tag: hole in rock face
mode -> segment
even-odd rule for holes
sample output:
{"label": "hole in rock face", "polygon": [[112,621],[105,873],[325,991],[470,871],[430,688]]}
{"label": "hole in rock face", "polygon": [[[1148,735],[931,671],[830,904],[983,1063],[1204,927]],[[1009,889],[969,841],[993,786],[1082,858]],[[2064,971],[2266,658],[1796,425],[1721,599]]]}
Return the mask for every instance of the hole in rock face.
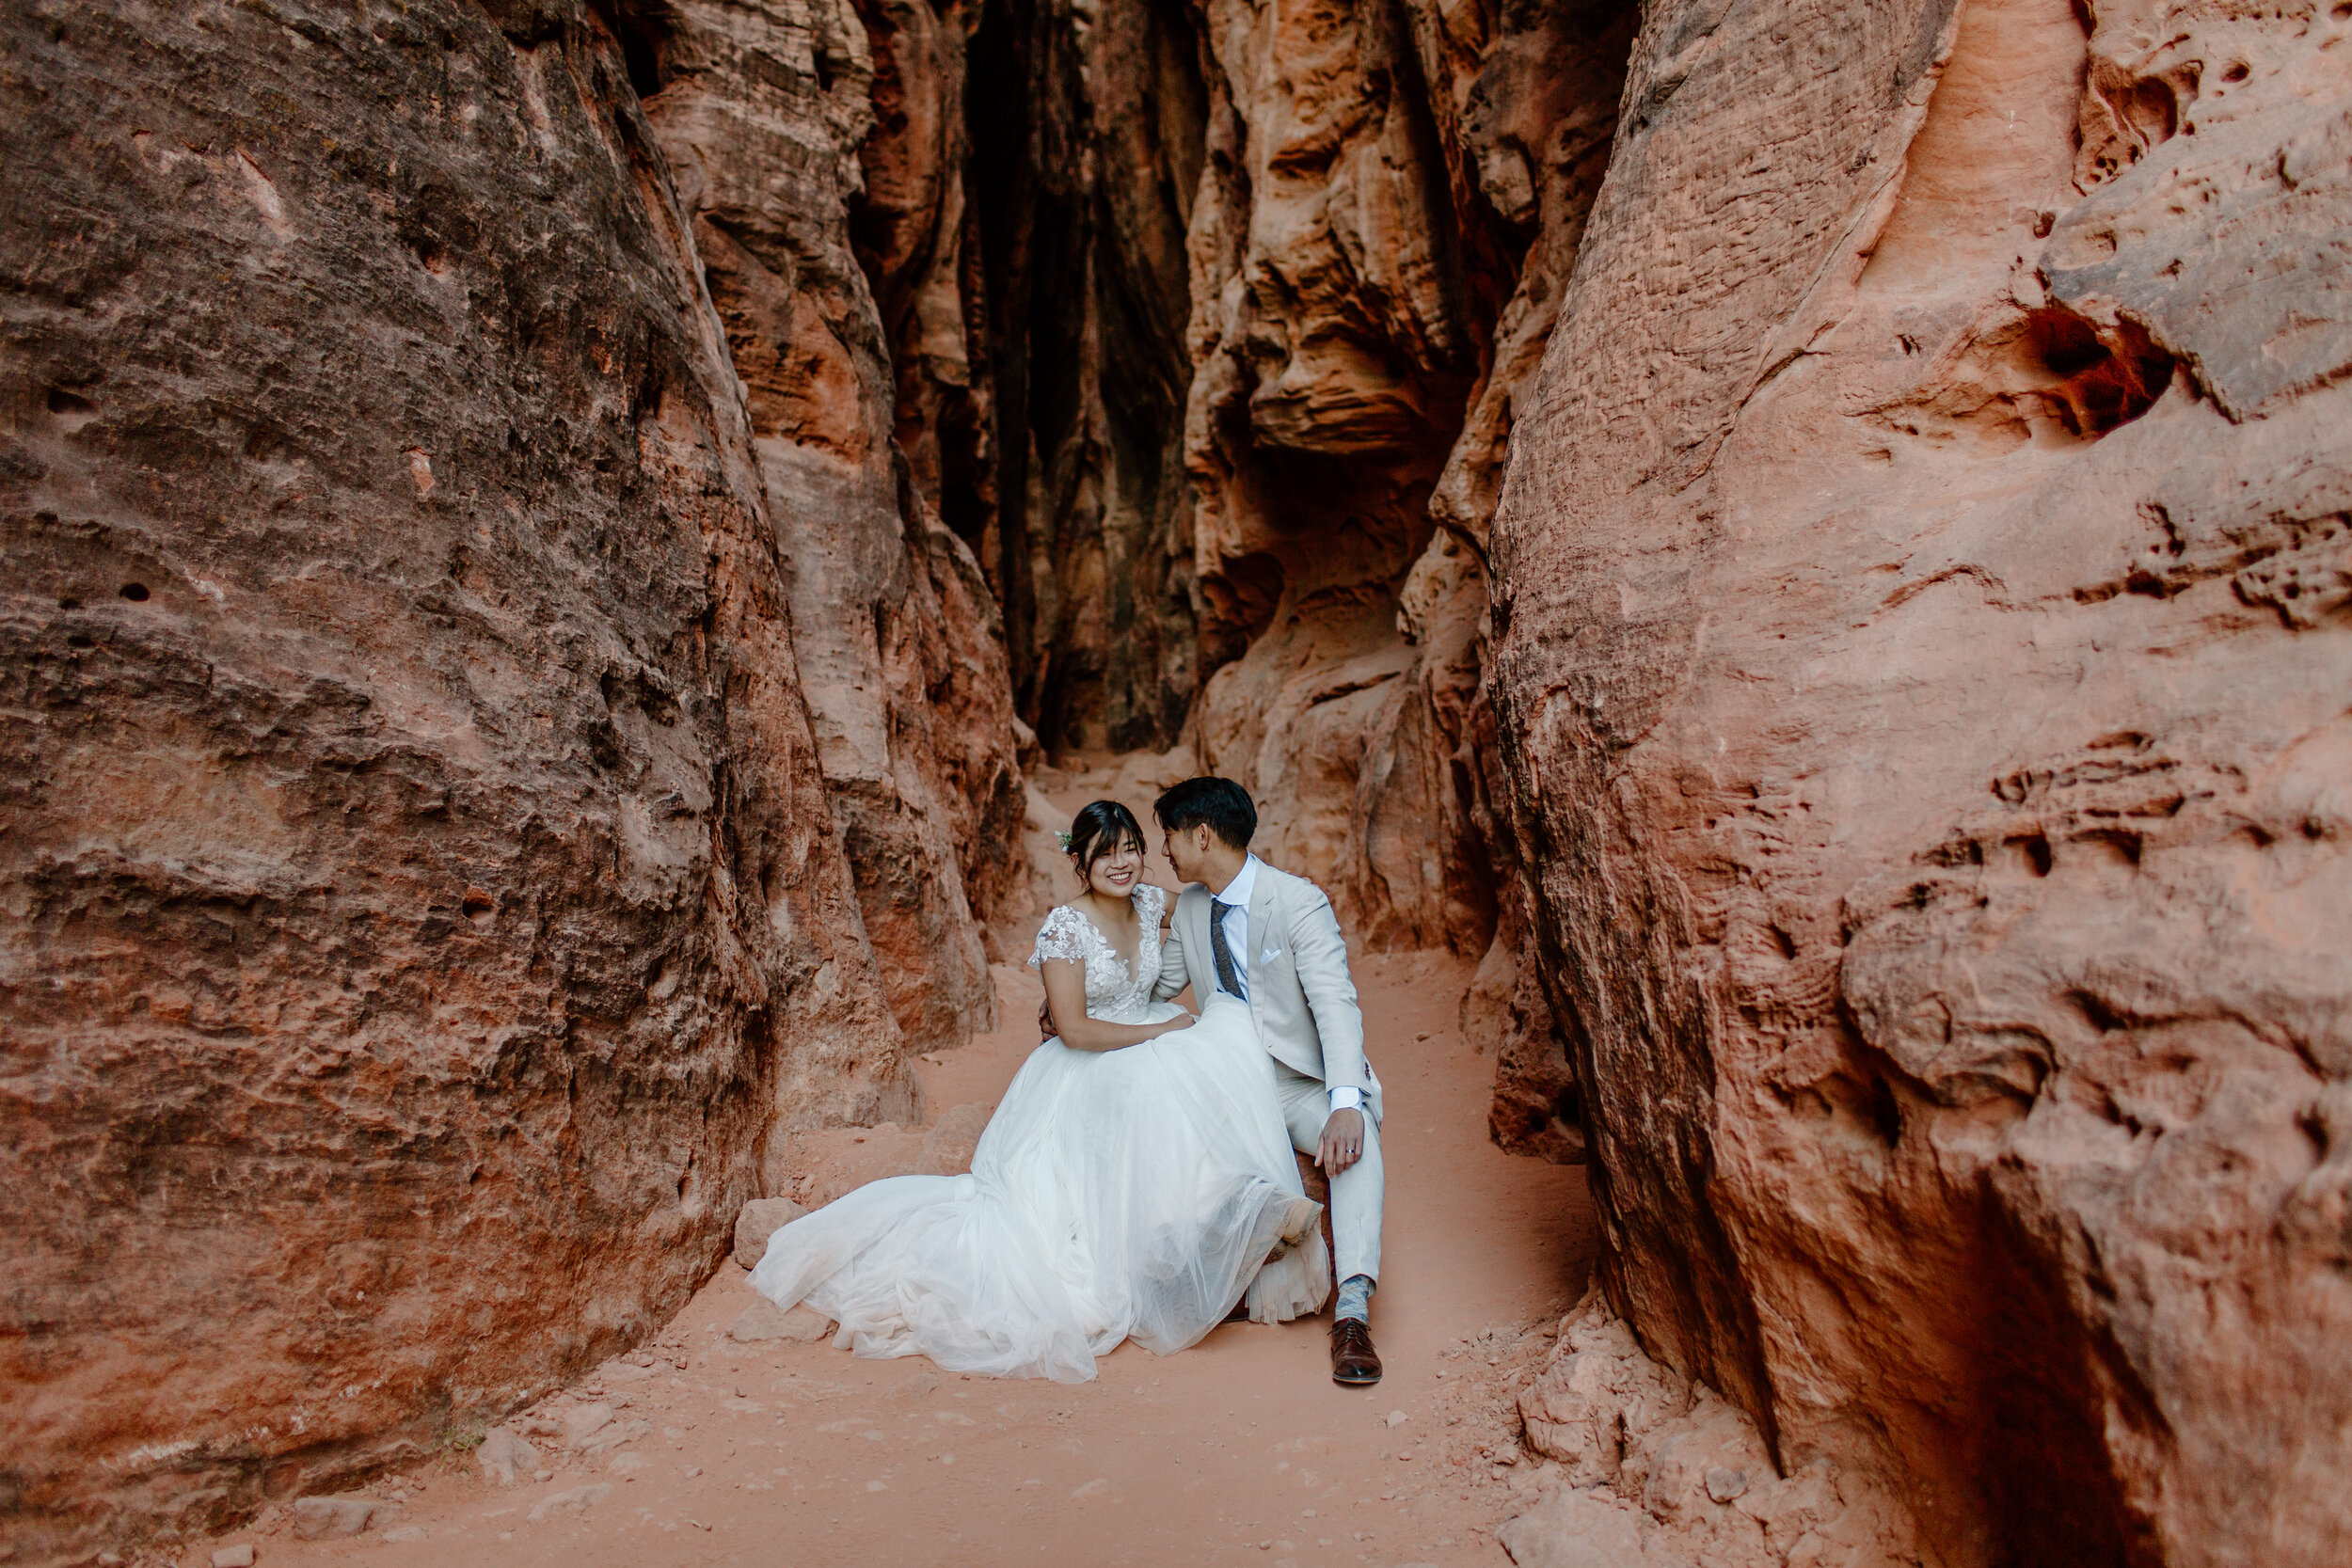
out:
{"label": "hole in rock face", "polygon": [[120,597],[133,602],[144,602],[151,597],[150,590],[142,583],[134,581],[125,584],[119,590]]}
{"label": "hole in rock face", "polygon": [[2177,134],[2181,116],[2181,103],[2171,85],[2159,77],[2138,82],[2128,100],[2125,113],[2129,122],[2146,138],[2146,146],[2152,148]]}
{"label": "hole in rock face", "polygon": [[2247,80],[2249,74],[2249,68],[2245,62],[2234,62],[2222,72],[2222,80],[2227,83],[2235,84]]}
{"label": "hole in rock face", "polygon": [[2103,436],[2148,411],[2170,382],[2174,360],[2137,324],[2126,320],[2106,332],[2064,307],[2051,306],[2028,313],[2026,344],[2058,386],[2050,388],[2060,418],[2077,436]]}

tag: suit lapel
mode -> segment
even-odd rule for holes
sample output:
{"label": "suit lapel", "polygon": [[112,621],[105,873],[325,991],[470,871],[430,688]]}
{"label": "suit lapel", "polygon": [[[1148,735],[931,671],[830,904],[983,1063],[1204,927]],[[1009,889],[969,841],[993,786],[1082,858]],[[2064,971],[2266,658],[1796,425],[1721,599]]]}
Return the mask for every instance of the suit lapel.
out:
{"label": "suit lapel", "polygon": [[1213,909],[1213,897],[1204,885],[1195,884],[1200,896],[1192,901],[1188,923],[1195,928],[1186,935],[1186,963],[1191,974],[1197,1006],[1205,1007],[1209,996],[1216,992],[1216,984],[1214,961],[1210,945],[1209,921]]}
{"label": "suit lapel", "polygon": [[1266,948],[1266,938],[1273,928],[1271,911],[1274,891],[1271,868],[1261,862],[1248,910],[1248,953],[1242,957],[1245,979],[1253,1014],[1257,1012],[1260,996],[1258,955]]}

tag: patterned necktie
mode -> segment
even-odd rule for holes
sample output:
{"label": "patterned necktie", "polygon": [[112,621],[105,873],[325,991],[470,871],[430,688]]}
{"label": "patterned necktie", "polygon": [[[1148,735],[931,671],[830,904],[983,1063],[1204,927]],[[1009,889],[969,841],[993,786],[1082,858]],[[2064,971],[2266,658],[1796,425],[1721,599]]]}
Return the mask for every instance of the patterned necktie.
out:
{"label": "patterned necktie", "polygon": [[1241,906],[1212,898],[1211,940],[1212,955],[1220,989],[1238,998],[1244,998],[1244,992],[1228,942],[1224,924],[1226,913]]}

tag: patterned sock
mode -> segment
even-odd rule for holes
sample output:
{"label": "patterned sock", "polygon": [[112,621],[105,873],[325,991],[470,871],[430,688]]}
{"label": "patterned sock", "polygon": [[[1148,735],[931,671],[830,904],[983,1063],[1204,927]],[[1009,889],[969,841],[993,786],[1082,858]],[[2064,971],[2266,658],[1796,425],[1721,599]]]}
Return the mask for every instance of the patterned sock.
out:
{"label": "patterned sock", "polygon": [[1368,1323],[1369,1298],[1376,1287],[1375,1281],[1362,1274],[1351,1276],[1341,1284],[1334,1314],[1335,1321],[1350,1319]]}

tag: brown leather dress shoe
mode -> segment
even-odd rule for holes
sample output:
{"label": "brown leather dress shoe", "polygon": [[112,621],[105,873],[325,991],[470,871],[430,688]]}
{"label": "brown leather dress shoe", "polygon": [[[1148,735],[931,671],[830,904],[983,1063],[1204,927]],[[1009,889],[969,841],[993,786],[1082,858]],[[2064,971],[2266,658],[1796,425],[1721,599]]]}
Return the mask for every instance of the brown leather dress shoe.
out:
{"label": "brown leather dress shoe", "polygon": [[1335,1383],[1351,1386],[1370,1386],[1380,1381],[1383,1370],[1365,1322],[1349,1317],[1335,1322],[1330,1331],[1332,1375]]}

